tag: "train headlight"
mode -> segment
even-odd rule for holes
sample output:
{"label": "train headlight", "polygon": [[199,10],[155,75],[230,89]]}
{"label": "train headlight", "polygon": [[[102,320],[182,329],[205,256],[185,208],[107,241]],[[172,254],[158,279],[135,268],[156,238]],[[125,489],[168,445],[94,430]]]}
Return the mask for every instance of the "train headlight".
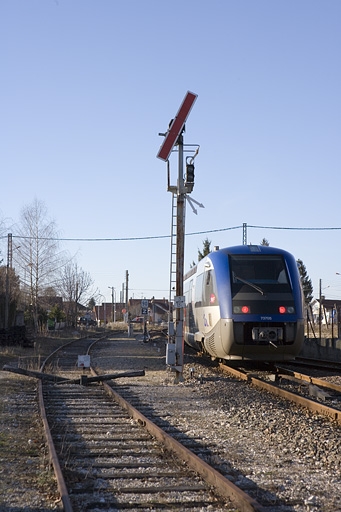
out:
{"label": "train headlight", "polygon": [[279,306],[279,313],[282,314],[286,313],[287,311],[286,307],[284,306]]}

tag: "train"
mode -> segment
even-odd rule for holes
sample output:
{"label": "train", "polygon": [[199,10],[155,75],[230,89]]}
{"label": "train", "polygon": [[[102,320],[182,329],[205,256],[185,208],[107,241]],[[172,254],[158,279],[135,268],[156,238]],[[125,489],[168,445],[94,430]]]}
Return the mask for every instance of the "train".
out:
{"label": "train", "polygon": [[195,349],[219,360],[272,361],[285,361],[292,360],[300,353],[304,340],[304,297],[297,263],[293,255],[281,249],[263,245],[240,245],[221,249],[217,247],[184,275],[184,290],[185,303],[183,328],[184,342]]}

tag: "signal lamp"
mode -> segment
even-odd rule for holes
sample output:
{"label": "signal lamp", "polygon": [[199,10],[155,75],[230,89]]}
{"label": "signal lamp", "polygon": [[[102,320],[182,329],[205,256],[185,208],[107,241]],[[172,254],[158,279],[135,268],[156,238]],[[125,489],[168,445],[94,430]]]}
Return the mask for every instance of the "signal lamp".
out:
{"label": "signal lamp", "polygon": [[191,192],[193,190],[194,184],[194,164],[186,164],[186,168],[185,183],[186,188]]}

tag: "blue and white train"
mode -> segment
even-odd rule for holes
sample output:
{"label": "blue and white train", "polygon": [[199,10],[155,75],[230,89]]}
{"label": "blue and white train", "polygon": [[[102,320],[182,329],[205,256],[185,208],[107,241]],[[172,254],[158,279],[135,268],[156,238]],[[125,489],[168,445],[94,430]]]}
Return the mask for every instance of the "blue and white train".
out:
{"label": "blue and white train", "polygon": [[242,245],[214,251],[205,257],[184,276],[184,292],[186,303],[184,317],[184,339],[187,344],[217,359],[233,360],[280,361],[294,359],[300,352],[304,339],[303,295],[299,273],[295,259],[291,254],[281,249],[258,245]]}

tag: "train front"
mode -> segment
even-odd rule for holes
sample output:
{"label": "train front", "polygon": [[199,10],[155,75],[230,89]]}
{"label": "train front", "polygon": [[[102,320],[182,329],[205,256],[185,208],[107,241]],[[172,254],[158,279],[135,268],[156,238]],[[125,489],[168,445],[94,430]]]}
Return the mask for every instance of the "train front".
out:
{"label": "train front", "polygon": [[256,246],[248,245],[221,250],[220,262],[219,254],[213,255],[212,261],[215,269],[221,317],[220,330],[221,348],[227,359],[270,360],[276,361],[293,359],[300,352],[304,339],[303,297],[298,269],[294,257],[286,251],[265,246]]}

